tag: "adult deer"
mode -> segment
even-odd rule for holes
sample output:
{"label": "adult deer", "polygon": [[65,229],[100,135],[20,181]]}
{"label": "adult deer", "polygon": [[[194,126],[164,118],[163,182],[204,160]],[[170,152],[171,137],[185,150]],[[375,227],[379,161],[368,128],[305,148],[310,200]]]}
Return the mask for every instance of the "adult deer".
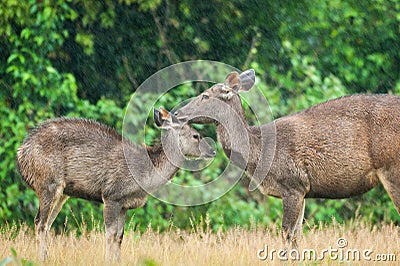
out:
{"label": "adult deer", "polygon": [[237,72],[230,73],[223,84],[216,84],[202,93],[175,113],[178,117],[187,119],[195,123],[215,123],[217,127],[217,135],[227,156],[236,164],[245,169],[247,175],[259,182],[259,189],[263,194],[282,198],[283,209],[282,233],[286,247],[297,246],[296,239],[300,234],[304,214],[305,198],[329,198],[333,199],[346,198],[362,194],[382,183],[400,214],[400,97],[389,95],[357,95],[344,97],[329,101],[291,115],[277,119],[271,123],[260,126],[249,126],[245,118],[238,92],[251,90],[255,82],[254,70],[248,70],[239,75]]}
{"label": "adult deer", "polygon": [[[123,137],[114,129],[92,120],[63,118],[50,120],[43,123],[30,133],[18,150],[17,159],[18,168],[24,180],[36,193],[39,199],[39,209],[35,218],[35,228],[38,239],[41,261],[47,257],[47,237],[49,229],[68,197],[71,196],[104,203],[104,219],[106,230],[106,260],[112,259],[119,260],[121,243],[123,238],[125,218],[127,210],[143,206],[147,198],[147,193],[143,188],[143,184],[148,189],[155,189],[166,183],[178,171],[178,167],[184,160],[184,156],[201,157],[210,157],[215,156],[215,151],[205,141],[201,141],[201,137],[197,131],[188,125],[180,122],[172,115],[164,109],[160,111],[154,109],[154,119],[157,126],[165,130],[162,142],[166,147],[159,145],[152,147],[139,147]],[[168,149],[171,158],[167,158],[164,148]]]}

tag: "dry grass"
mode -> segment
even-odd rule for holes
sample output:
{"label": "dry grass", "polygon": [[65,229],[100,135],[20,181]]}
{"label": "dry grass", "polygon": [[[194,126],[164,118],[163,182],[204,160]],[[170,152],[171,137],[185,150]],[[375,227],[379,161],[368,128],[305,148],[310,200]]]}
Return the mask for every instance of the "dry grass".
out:
{"label": "dry grass", "polygon": [[[272,262],[270,257],[263,261],[256,256],[258,251],[268,245],[269,252],[283,248],[281,239],[275,226],[270,229],[255,228],[248,230],[240,228],[235,228],[214,233],[207,229],[202,230],[200,225],[190,231],[184,231],[174,228],[162,234],[149,229],[146,233],[127,232],[123,241],[121,255],[121,265],[261,265],[282,264],[275,252]],[[365,265],[366,261],[361,257],[365,249],[373,251],[368,255],[373,259],[379,254],[394,254],[397,261],[385,262],[384,265],[396,265],[400,260],[400,228],[393,225],[371,226],[355,222],[340,226],[334,222],[329,226],[322,229],[309,228],[300,241],[300,253],[305,249],[314,249],[318,258],[324,249],[337,249],[346,252],[350,250],[359,250],[361,255],[360,261],[350,256],[350,261],[345,262],[331,259],[327,253],[324,260],[316,260],[294,261],[289,264],[298,265],[325,264],[332,265],[342,264],[355,265]],[[48,261],[42,265],[105,265],[104,257],[105,241],[105,234],[96,230],[78,238],[71,234],[52,235]],[[35,239],[32,230],[23,225],[21,230],[10,228],[0,234],[0,260],[11,255],[10,247],[13,247],[17,252],[19,257],[33,261],[37,261]],[[349,244],[343,249],[338,249],[337,242],[338,238],[345,238]],[[375,264],[379,262],[370,261]],[[295,257],[295,253],[290,253]]]}

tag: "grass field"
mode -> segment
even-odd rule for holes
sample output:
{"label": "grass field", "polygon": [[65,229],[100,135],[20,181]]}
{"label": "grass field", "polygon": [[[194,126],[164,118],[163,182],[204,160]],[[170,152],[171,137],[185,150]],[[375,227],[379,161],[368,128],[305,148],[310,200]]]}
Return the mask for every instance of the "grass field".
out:
{"label": "grass field", "polygon": [[[273,226],[268,229],[256,228],[246,230],[241,228],[233,228],[225,231],[211,232],[207,226],[198,226],[189,231],[182,231],[173,227],[168,231],[161,233],[150,230],[143,233],[129,231],[125,234],[121,252],[121,262],[114,265],[273,265],[283,264],[279,257],[285,257],[282,250],[283,246],[277,227]],[[340,225],[334,222],[328,226],[321,226],[315,227],[305,224],[305,233],[300,242],[298,253],[294,250],[289,250],[287,254],[291,265],[364,265],[368,262],[373,264],[386,265],[397,265],[400,261],[400,227],[393,225],[372,226],[352,221],[344,225]],[[104,265],[105,235],[100,231],[89,231],[78,237],[73,234],[52,234],[49,252],[49,259],[44,263],[37,262],[35,239],[32,229],[22,226],[19,230],[14,227],[3,229],[0,235],[0,260],[15,260],[6,265],[21,265],[22,258],[40,265]],[[16,251],[17,257],[13,259],[11,248]]]}

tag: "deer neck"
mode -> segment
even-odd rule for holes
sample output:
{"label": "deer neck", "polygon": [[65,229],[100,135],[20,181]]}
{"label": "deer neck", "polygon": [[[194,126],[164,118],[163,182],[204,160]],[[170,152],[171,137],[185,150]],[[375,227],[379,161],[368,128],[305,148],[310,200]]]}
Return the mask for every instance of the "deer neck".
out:
{"label": "deer neck", "polygon": [[253,159],[254,155],[259,153],[253,150],[261,146],[255,144],[261,141],[257,136],[257,127],[250,127],[246,119],[245,118],[243,109],[240,103],[240,108],[232,108],[233,111],[225,113],[226,117],[221,119],[221,122],[217,122],[217,135],[218,139],[221,144],[226,155],[232,162],[241,168],[245,170],[249,161]]}
{"label": "deer neck", "polygon": [[128,173],[130,172],[134,180],[139,183],[140,187],[147,192],[151,192],[156,190],[170,180],[179,169],[176,165],[180,165],[183,161],[176,161],[176,164],[171,163],[174,159],[178,160],[181,158],[172,158],[175,156],[168,156],[165,152],[164,148],[161,143],[150,146],[140,147],[125,138],[123,144],[123,150],[122,155],[125,159]]}
{"label": "deer neck", "polygon": [[[179,165],[182,165],[184,158],[179,150],[179,146],[174,143],[166,142],[162,144],[166,145],[163,147],[161,143],[156,145],[152,147],[148,147],[147,150],[151,161],[154,168],[155,175],[161,179],[159,181],[160,185],[164,184],[170,180],[176,173],[179,169]],[[168,155],[166,152],[164,151],[168,151]]]}

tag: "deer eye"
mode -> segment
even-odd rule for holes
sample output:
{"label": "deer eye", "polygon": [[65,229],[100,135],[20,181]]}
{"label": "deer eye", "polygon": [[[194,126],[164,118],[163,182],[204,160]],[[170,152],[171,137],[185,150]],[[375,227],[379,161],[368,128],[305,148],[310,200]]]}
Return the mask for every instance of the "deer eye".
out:
{"label": "deer eye", "polygon": [[199,135],[198,134],[194,134],[193,137],[195,139],[199,139]]}
{"label": "deer eye", "polygon": [[209,99],[209,96],[205,94],[203,94],[202,97],[203,100],[208,99]]}

